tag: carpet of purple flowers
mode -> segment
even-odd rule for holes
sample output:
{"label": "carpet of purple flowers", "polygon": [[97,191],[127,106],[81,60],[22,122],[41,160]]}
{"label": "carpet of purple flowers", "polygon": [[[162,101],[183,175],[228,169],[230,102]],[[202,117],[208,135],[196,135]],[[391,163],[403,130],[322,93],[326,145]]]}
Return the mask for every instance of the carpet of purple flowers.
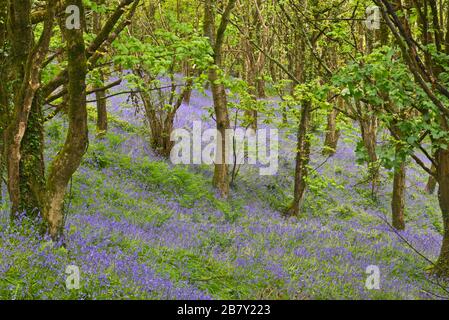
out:
{"label": "carpet of purple flowers", "polygon": [[[243,166],[229,201],[218,200],[210,184],[212,172],[209,166],[173,166],[152,152],[148,143],[148,131],[140,120],[144,117],[117,95],[110,103],[110,131],[101,140],[91,134],[89,150],[81,167],[74,176],[67,202],[66,247],[57,246],[47,239],[42,239],[25,220],[20,230],[10,230],[6,201],[0,206],[0,298],[7,299],[399,299],[436,298],[445,292],[426,275],[429,265],[388,227],[383,218],[388,217],[391,192],[391,172],[383,170],[379,195],[374,200],[370,195],[370,186],[365,183],[366,166],[356,164],[354,151],[358,136],[351,122],[345,125],[337,154],[327,161],[320,153],[321,142],[317,138],[312,158],[312,167],[318,167],[311,177],[303,213],[300,218],[284,219],[280,212],[291,199],[294,164],[294,137],[286,128],[281,143],[279,170],[277,176],[259,177],[257,168]],[[441,240],[441,222],[436,197],[423,193],[426,175],[410,163],[407,186],[407,230],[400,233],[414,248],[432,260],[437,256]],[[183,105],[177,116],[176,127],[189,126],[192,120],[204,119],[211,102],[207,95],[195,92],[190,105]],[[61,117],[47,126],[47,157],[51,158],[58,145],[63,142],[65,122]],[[379,266],[381,273],[380,291],[365,289],[366,269],[370,264]],[[81,289],[69,290],[65,287],[67,265],[77,265],[81,271]],[[95,112],[91,107],[90,113],[93,133]]]}

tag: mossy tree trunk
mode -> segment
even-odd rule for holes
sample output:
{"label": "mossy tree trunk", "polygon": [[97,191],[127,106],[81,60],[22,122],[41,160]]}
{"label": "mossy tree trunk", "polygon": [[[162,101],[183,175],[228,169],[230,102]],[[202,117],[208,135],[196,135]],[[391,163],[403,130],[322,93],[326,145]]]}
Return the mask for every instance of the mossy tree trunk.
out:
{"label": "mossy tree trunk", "polygon": [[[106,90],[99,90],[95,92],[97,108],[97,122],[96,126],[97,134],[100,137],[107,133],[108,127],[107,101],[106,96]],[[97,35],[101,32],[102,28],[101,23],[101,14],[94,11],[93,16],[93,32]],[[101,68],[99,71],[99,81],[97,89],[104,87],[104,80],[105,82],[103,71]],[[100,5],[104,3],[104,0],[99,0],[96,2]]]}
{"label": "mossy tree trunk", "polygon": [[32,168],[40,172],[39,167],[34,168],[35,162],[40,162],[39,155],[40,151],[41,131],[38,127],[28,127],[31,121],[35,126],[41,121],[39,99],[34,99],[40,86],[40,72],[46,55],[48,51],[52,31],[55,12],[56,0],[50,0],[47,6],[43,31],[37,43],[34,43],[31,20],[31,1],[16,1],[11,3],[9,14],[9,30],[15,30],[15,33],[9,32],[9,42],[11,46],[11,69],[17,79],[13,87],[14,97],[14,110],[5,134],[5,147],[8,177],[8,190],[11,202],[11,217],[14,222],[18,214],[26,209],[39,210],[39,203],[38,196],[33,193],[27,194],[21,193],[29,191],[33,188],[32,182],[26,180],[28,175],[27,168]]}
{"label": "mossy tree trunk", "polygon": [[339,112],[335,107],[328,113],[327,120],[326,134],[325,138],[324,147],[322,154],[326,156],[331,156],[335,155],[340,135],[340,131],[337,127],[337,119]]}
{"label": "mossy tree trunk", "polygon": [[[307,186],[307,179],[309,174],[310,150],[311,146],[309,136],[311,130],[312,110],[313,106],[311,100],[301,101],[301,108],[298,128],[294,186],[294,192],[293,201],[286,211],[286,216],[299,216],[305,197]],[[307,64],[307,53],[310,52],[312,56],[316,49],[319,33],[315,31],[308,37],[300,32],[304,27],[305,22],[300,18],[296,23],[297,32],[294,33],[294,45],[292,49],[294,55],[291,61],[290,70],[294,75],[291,91],[292,96],[296,97],[296,86],[305,83],[313,77],[315,65],[314,63]],[[304,1],[305,6],[310,6],[313,11],[314,18],[318,19],[318,13],[316,10],[318,3],[316,0]],[[305,51],[308,46],[309,51]]]}
{"label": "mossy tree trunk", "polygon": [[[64,212],[63,212],[65,192],[73,173],[77,170],[86,151],[88,143],[87,110],[86,105],[86,84],[87,64],[86,53],[83,36],[83,29],[79,29],[65,30],[66,47],[68,64],[68,116],[69,124],[68,131],[65,143],[62,149],[52,163],[49,168],[48,178],[45,193],[44,217],[48,225],[48,232],[54,240],[59,239],[63,232]],[[82,17],[84,13],[82,0],[68,0],[66,5],[77,5],[81,12]]]}
{"label": "mossy tree trunk", "polygon": [[20,212],[26,212],[28,216],[34,218],[42,213],[42,193],[45,187],[44,141],[44,124],[40,94],[38,89],[33,100],[28,120],[27,129],[23,138],[21,146],[20,177],[20,204],[19,208]]}
{"label": "mossy tree trunk", "polygon": [[439,186],[438,197],[443,219],[443,225],[444,229],[443,240],[441,248],[439,257],[436,264],[435,272],[440,275],[449,276],[449,149],[440,150],[438,160],[439,160],[438,173],[438,180]]}
{"label": "mossy tree trunk", "polygon": [[300,122],[298,129],[296,159],[294,187],[294,197],[293,202],[288,209],[286,214],[289,216],[299,216],[304,198],[307,185],[306,179],[308,174],[308,166],[310,159],[310,142],[308,136],[308,131],[310,122],[311,108],[311,102],[305,102],[302,108]]}
{"label": "mossy tree trunk", "polygon": [[[130,22],[130,18],[134,13],[139,1],[123,0],[109,17],[103,28],[92,41],[87,50],[84,45],[83,30],[66,30],[63,23],[61,29],[67,44],[65,52],[61,52],[61,57],[67,55],[68,67],[45,85],[42,85],[40,74],[48,54],[50,42],[52,36],[56,11],[61,9],[59,0],[48,0],[41,18],[36,23],[43,23],[43,28],[39,28],[40,32],[39,39],[35,40],[34,35],[35,29],[32,18],[32,1],[2,1],[0,5],[0,45],[2,49],[7,48],[6,53],[0,55],[1,72],[0,97],[0,131],[2,131],[3,158],[0,164],[0,169],[6,161],[8,192],[11,204],[11,222],[17,221],[18,214],[26,210],[29,215],[43,214],[47,227],[47,231],[54,239],[58,239],[62,233],[64,216],[63,209],[64,198],[68,182],[79,165],[87,147],[86,75],[87,71],[87,56],[92,68],[102,54],[98,52],[100,46],[103,51]],[[42,108],[44,99],[51,99],[50,95],[61,86],[65,88],[62,92],[67,91],[67,109],[69,125],[66,141],[50,166],[46,178],[43,153],[44,147],[44,122]],[[65,6],[74,5],[81,9],[81,18],[84,14],[82,0],[69,0],[61,4]],[[133,6],[126,19],[120,20],[127,6],[134,1]],[[8,21],[6,29],[4,21]],[[5,2],[10,5],[5,8]]]}
{"label": "mossy tree trunk", "polygon": [[[95,93],[97,109],[97,121],[96,126],[97,134],[99,137],[103,136],[107,133],[108,127],[107,101],[106,94],[106,90],[99,90],[95,92]],[[100,76],[101,82],[100,86],[104,86],[104,78],[102,73]]]}
{"label": "mossy tree trunk", "polygon": [[[245,57],[244,61],[246,81],[248,83],[249,87],[248,91],[254,101],[257,99],[257,94],[256,77],[257,79],[256,70],[256,65],[254,53],[251,45],[249,40],[245,40]],[[257,130],[257,119],[258,115],[256,109],[247,109],[244,113],[249,125],[253,130]]]}
{"label": "mossy tree trunk", "polygon": [[[244,18],[245,24],[245,28],[244,26],[246,37],[242,40],[243,47],[242,49],[244,57],[243,57],[246,80],[249,86],[249,92],[254,100],[266,97],[265,86],[265,81],[263,77],[263,74],[265,66],[265,54],[256,48],[254,45],[255,44],[265,52],[268,51],[268,28],[262,14],[264,2],[260,0],[257,0],[253,3],[247,2],[243,12],[247,12]],[[245,110],[245,115],[251,128],[257,131],[258,121],[258,113],[257,109]]]}
{"label": "mossy tree trunk", "polygon": [[3,176],[5,171],[4,134],[8,121],[9,111],[8,84],[8,58],[5,50],[7,43],[7,29],[8,7],[8,1],[1,1],[0,4],[0,201],[2,201],[2,196]]}
{"label": "mossy tree trunk", "polygon": [[[391,204],[392,210],[392,223],[394,228],[398,230],[405,230],[405,194],[406,172],[406,164],[404,160],[394,168],[393,193]],[[400,159],[401,146],[396,146],[396,159]]]}
{"label": "mossy tree trunk", "polygon": [[[431,195],[434,194],[437,186],[437,181],[434,176],[430,175],[429,176],[428,181],[425,188],[425,192]],[[434,164],[432,164],[431,170],[432,172],[436,172],[436,168]]]}
{"label": "mossy tree trunk", "polygon": [[226,163],[226,130],[230,128],[230,122],[228,112],[226,90],[219,74],[222,64],[223,59],[222,55],[225,33],[228,25],[231,12],[236,4],[236,0],[229,0],[223,13],[220,24],[217,31],[215,31],[215,25],[214,0],[205,0],[204,33],[209,39],[214,55],[214,65],[210,67],[208,76],[211,87],[213,98],[217,129],[221,136],[220,140],[217,139],[217,162],[214,169],[213,184],[219,191],[220,197],[227,198],[229,194],[229,185],[228,166]]}
{"label": "mossy tree trunk", "polygon": [[360,118],[359,121],[361,128],[363,144],[367,153],[368,159],[368,170],[372,188],[372,194],[373,198],[376,195],[379,183],[379,166],[377,153],[376,149],[377,145],[377,133],[378,121],[377,116],[369,113]]}
{"label": "mossy tree trunk", "polygon": [[183,64],[183,72],[184,76],[188,78],[188,87],[184,94],[183,101],[184,104],[189,105],[191,100],[193,88],[193,78],[197,72],[196,72],[195,68],[192,67],[190,62],[188,61],[184,61]]}

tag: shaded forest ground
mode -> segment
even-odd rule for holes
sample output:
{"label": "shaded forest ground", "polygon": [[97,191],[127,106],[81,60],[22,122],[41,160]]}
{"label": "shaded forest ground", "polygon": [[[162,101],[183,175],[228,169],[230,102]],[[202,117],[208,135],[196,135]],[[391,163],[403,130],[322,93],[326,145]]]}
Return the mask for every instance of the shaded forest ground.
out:
{"label": "shaded forest ground", "polygon": [[[322,144],[318,139],[313,143],[312,167],[319,167],[312,176],[302,217],[286,220],[279,213],[290,201],[294,172],[294,134],[283,131],[278,175],[271,177],[259,177],[257,168],[243,166],[228,202],[217,200],[211,187],[211,168],[207,166],[174,166],[153,154],[148,143],[148,131],[140,121],[142,117],[119,96],[110,101],[110,130],[101,141],[91,134],[89,150],[80,169],[74,176],[66,206],[69,213],[66,224],[67,248],[56,248],[49,242],[36,239],[33,229],[25,224],[19,233],[9,230],[7,203],[2,203],[0,219],[0,298],[60,298],[92,299],[107,298],[238,299],[396,299],[433,298],[444,293],[425,276],[428,264],[394,234],[381,218],[390,214],[391,173],[382,170],[382,183],[377,199],[372,199],[370,186],[365,182],[366,166],[356,164],[354,151],[358,136],[354,125],[348,122],[344,127],[337,154],[327,161],[320,153]],[[407,181],[407,230],[401,233],[415,248],[431,259],[436,259],[441,241],[441,217],[435,196],[428,196],[423,191],[427,176],[410,163]],[[201,120],[212,103],[210,98],[194,92],[190,106],[182,106],[177,117],[177,127],[190,125],[191,120]],[[48,146],[47,157],[51,157],[63,142],[66,122],[59,118],[46,128]],[[70,291],[65,288],[65,269],[67,265],[78,265],[81,270],[81,290]],[[365,289],[366,269],[370,264],[379,266],[381,273],[381,290]],[[95,132],[95,110],[92,106],[89,111],[91,132]]]}

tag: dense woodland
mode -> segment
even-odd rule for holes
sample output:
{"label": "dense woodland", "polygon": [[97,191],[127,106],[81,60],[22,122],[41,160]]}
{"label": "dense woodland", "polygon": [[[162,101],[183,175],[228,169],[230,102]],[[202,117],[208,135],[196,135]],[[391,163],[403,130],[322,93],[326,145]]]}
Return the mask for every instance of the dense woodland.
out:
{"label": "dense woodland", "polygon": [[[0,214],[0,298],[181,298],[194,299],[235,298],[313,299],[318,298],[388,299],[448,298],[449,256],[449,0],[439,0],[0,0]],[[214,165],[175,165],[169,160],[176,142],[170,136],[176,128],[192,128],[192,120],[200,120],[220,133],[216,148],[227,151],[226,130],[231,128],[276,129],[280,132],[278,174],[262,177],[253,165],[226,162],[223,151]],[[65,266],[78,264],[83,273],[81,290],[65,289]],[[365,267],[378,264],[382,275],[381,290],[365,289]]]}

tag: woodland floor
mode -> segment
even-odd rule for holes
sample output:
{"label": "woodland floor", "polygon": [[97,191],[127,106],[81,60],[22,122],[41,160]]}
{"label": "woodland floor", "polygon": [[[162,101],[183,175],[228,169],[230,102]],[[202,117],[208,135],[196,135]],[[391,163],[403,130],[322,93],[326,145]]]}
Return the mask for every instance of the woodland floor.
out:
{"label": "woodland floor", "polygon": [[[429,265],[395,234],[382,219],[390,216],[391,173],[383,168],[381,185],[377,199],[372,199],[370,185],[365,182],[366,165],[357,165],[354,151],[359,138],[356,125],[345,123],[336,155],[327,161],[321,154],[322,142],[316,137],[312,154],[312,167],[319,167],[312,177],[301,217],[287,220],[279,214],[291,199],[294,171],[294,134],[284,131],[281,145],[279,171],[276,176],[260,177],[256,168],[243,166],[228,202],[217,200],[211,185],[211,166],[173,166],[149,150],[148,133],[141,121],[142,117],[119,96],[110,102],[110,130],[102,140],[94,138],[95,109],[90,108],[91,133],[89,150],[81,167],[74,176],[67,207],[69,213],[66,224],[67,248],[55,248],[50,242],[38,240],[32,227],[24,226],[20,233],[9,229],[7,202],[1,203],[0,228],[0,298],[7,299],[69,299],[145,299],[391,299],[435,298],[445,293],[426,275]],[[441,239],[441,218],[436,197],[423,193],[427,175],[410,162],[407,181],[407,230],[400,233],[417,250],[432,260],[437,257]],[[209,97],[195,92],[190,106],[183,106],[177,117],[177,127],[190,126],[190,121],[201,119],[211,105]],[[61,117],[47,128],[47,157],[51,158],[63,142],[66,123]],[[69,291],[65,286],[65,269],[67,265],[78,265],[81,271],[81,289]],[[370,264],[379,266],[381,274],[380,290],[365,289],[366,269]]]}

